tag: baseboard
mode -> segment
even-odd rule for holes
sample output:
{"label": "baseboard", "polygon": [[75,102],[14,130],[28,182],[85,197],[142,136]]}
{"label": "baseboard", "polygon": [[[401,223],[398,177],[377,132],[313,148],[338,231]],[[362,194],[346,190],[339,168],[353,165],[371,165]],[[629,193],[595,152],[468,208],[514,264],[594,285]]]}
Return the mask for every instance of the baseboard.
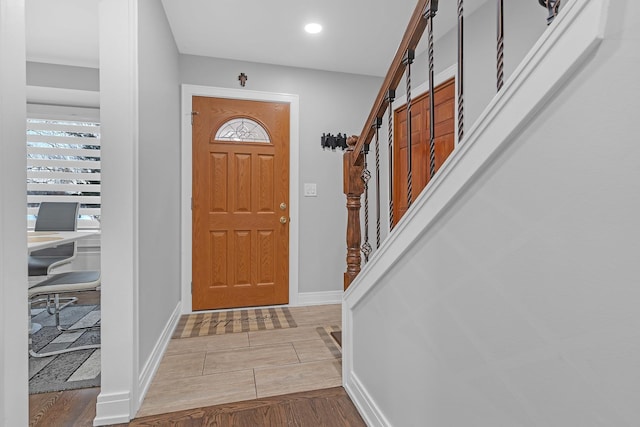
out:
{"label": "baseboard", "polygon": [[93,422],[93,426],[104,426],[123,423],[129,423],[130,419],[130,399],[131,397],[129,392],[122,392],[124,393],[102,394],[104,393],[98,394],[96,406],[96,416]]}
{"label": "baseboard", "polygon": [[343,381],[345,389],[367,425],[370,427],[390,427],[391,425],[364,387],[354,372],[350,372],[345,381]]}
{"label": "baseboard", "polygon": [[142,370],[140,374],[138,387],[139,393],[139,399],[134,412],[136,413],[142,404],[154,376],[159,366],[165,351],[181,315],[181,309],[182,303],[178,302],[159,338]]}
{"label": "baseboard", "polygon": [[341,304],[344,291],[323,291],[321,292],[304,292],[298,294],[298,305],[303,306],[311,305],[334,304]]}

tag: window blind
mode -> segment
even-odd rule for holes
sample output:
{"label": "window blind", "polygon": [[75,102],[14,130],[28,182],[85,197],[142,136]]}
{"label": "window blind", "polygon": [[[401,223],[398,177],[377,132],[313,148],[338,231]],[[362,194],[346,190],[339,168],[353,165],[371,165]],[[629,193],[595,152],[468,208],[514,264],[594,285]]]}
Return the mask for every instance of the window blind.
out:
{"label": "window blind", "polygon": [[40,202],[45,201],[80,202],[78,228],[99,228],[101,201],[100,123],[95,120],[71,119],[37,118],[27,118],[27,211],[29,227],[33,227]]}

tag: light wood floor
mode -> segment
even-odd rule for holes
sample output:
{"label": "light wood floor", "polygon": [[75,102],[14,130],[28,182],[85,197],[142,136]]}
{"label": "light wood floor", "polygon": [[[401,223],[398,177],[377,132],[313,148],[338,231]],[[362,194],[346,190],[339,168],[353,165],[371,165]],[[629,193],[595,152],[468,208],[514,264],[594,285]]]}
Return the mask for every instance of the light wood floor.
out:
{"label": "light wood floor", "polygon": [[[177,339],[171,341],[143,403],[136,417],[136,421],[160,414],[232,403],[216,410],[220,420],[235,419],[231,414],[239,401],[253,401],[241,411],[256,409],[260,413],[264,412],[264,405],[276,405],[279,411],[293,416],[292,407],[305,407],[319,405],[338,405],[334,410],[340,416],[346,395],[341,388],[341,355],[332,339],[318,327],[341,326],[341,311],[339,305],[289,308],[298,326],[294,328]],[[74,426],[95,414],[95,398],[98,389],[31,396],[31,425],[62,426],[70,425]],[[335,387],[345,396],[333,395],[334,403],[308,403],[309,397],[294,397],[295,404],[269,400],[269,397]],[[75,414],[79,417],[73,424],[67,424],[71,411],[66,411],[58,425],[53,408],[61,403],[65,406],[71,405],[73,400],[79,398],[92,400],[88,407]],[[343,420],[336,424],[292,424],[297,425],[365,425],[347,423]],[[237,424],[232,425],[279,425],[275,424]],[[185,425],[208,425],[197,423]],[[356,421],[362,423],[358,416]]]}

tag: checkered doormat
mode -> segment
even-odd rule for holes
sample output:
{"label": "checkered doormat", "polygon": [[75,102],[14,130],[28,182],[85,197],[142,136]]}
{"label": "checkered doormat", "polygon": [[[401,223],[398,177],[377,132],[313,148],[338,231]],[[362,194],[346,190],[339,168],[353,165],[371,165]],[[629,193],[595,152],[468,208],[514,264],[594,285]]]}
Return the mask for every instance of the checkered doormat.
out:
{"label": "checkered doormat", "polygon": [[222,312],[212,312],[183,315],[180,319],[172,338],[183,338],[221,334],[275,329],[292,328],[297,327],[296,323],[287,307],[276,307],[278,308],[254,309],[247,309]]}

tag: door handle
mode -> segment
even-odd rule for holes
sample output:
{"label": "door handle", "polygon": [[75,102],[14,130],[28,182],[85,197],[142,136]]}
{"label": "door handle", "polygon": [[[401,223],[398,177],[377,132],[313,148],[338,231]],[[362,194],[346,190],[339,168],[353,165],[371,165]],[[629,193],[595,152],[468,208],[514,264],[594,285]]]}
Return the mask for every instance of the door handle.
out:
{"label": "door handle", "polygon": [[285,216],[281,216],[280,219],[280,223],[282,224],[286,224],[287,222],[287,218]]}

